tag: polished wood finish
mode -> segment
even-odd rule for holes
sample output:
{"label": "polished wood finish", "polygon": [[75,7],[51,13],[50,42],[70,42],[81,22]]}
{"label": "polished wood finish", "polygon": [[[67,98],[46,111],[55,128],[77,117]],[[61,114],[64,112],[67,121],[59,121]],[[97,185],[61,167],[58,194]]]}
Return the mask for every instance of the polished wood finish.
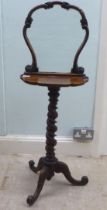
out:
{"label": "polished wood finish", "polygon": [[79,86],[85,84],[87,81],[88,83],[88,77],[84,75],[73,74],[69,73],[63,74],[65,73],[55,73],[43,72],[45,73],[41,72],[43,73],[26,74],[26,73],[22,75],[21,74],[21,79],[26,83],[34,85],[49,86],[65,87],[72,86]]}
{"label": "polished wood finish", "polygon": [[76,52],[75,56],[74,57],[73,66],[70,70],[71,73],[81,73],[81,75],[84,71],[84,68],[78,66],[78,60],[81,53],[88,40],[89,34],[88,22],[86,17],[84,11],[78,7],[67,2],[59,1],[55,1],[51,2],[47,2],[43,4],[38,5],[30,10],[26,18],[24,27],[23,28],[23,36],[28,48],[30,51],[32,59],[32,64],[25,67],[25,71],[30,73],[31,72],[39,72],[39,70],[37,62],[36,53],[35,53],[30,41],[27,35],[27,30],[31,27],[33,19],[33,17],[32,17],[35,11],[36,12],[38,10],[43,9],[47,10],[52,8],[57,5],[58,6],[69,11],[70,9],[72,13],[72,9],[73,10],[79,13],[81,18],[80,21],[81,26],[84,31],[85,31],[85,35],[83,40]]}
{"label": "polished wood finish", "polygon": [[[57,105],[59,94],[60,88],[63,87],[68,87],[79,86],[84,85],[87,81],[88,83],[88,78],[84,73],[84,68],[79,66],[78,65],[78,61],[80,54],[82,51],[88,39],[89,35],[88,22],[84,13],[81,9],[76,6],[70,4],[66,2],[58,1],[54,1],[52,2],[48,2],[37,6],[30,10],[25,21],[25,24],[23,28],[23,35],[28,48],[29,48],[31,54],[32,60],[32,64],[25,67],[25,72],[19,77],[26,83],[32,85],[46,86],[48,89],[49,102],[47,119],[46,138],[46,153],[45,157],[41,157],[38,163],[36,168],[35,166],[35,162],[32,160],[29,161],[29,166],[31,170],[35,173],[39,172],[39,177],[36,190],[35,191],[33,195],[28,196],[27,201],[28,204],[31,205],[37,200],[45,182],[45,180],[50,180],[55,174],[56,173],[62,173],[69,182],[73,185],[82,186],[87,184],[89,179],[85,176],[82,177],[81,180],[77,180],[72,177],[69,169],[67,165],[67,164],[64,163],[58,160],[55,155],[55,146],[57,143],[56,137],[55,139],[57,128],[56,123],[56,119],[58,115],[57,109]],[[33,20],[32,17],[33,13],[37,11],[39,9],[45,9],[45,10],[55,7],[53,6],[57,5],[64,9],[69,10],[73,9],[74,10],[80,14],[81,19],[80,21],[82,29],[85,30],[85,36],[74,57],[73,64],[71,68],[69,73],[45,72],[40,72],[37,63],[36,54],[34,51],[29,39],[28,38],[27,33],[27,29],[30,28]]]}
{"label": "polished wood finish", "polygon": [[57,140],[55,138],[56,135],[55,134],[57,130],[56,121],[57,115],[58,117],[58,112],[56,111],[60,88],[58,87],[53,87],[48,87],[49,93],[48,91],[49,101],[47,118],[47,122],[46,141],[46,148],[45,146],[46,151],[46,155],[45,157],[41,157],[39,160],[37,167],[35,167],[35,162],[32,160],[29,161],[29,166],[32,171],[36,173],[39,172],[39,175],[37,187],[33,195],[28,196],[27,201],[27,202],[29,205],[30,206],[34,204],[34,203],[38,198],[46,180],[51,180],[51,179],[55,174],[56,173],[62,173],[65,177],[72,185],[79,186],[83,186],[87,184],[88,182],[88,178],[85,176],[82,177],[81,180],[77,180],[74,178],[72,176],[68,167],[65,163],[58,160],[55,156],[55,145],[57,144]]}

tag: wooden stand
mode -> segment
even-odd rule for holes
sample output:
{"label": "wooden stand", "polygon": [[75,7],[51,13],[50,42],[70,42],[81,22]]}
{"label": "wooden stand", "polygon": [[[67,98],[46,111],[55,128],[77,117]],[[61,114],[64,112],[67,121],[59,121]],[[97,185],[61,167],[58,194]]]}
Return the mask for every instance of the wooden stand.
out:
{"label": "wooden stand", "polygon": [[[89,179],[85,176],[82,177],[81,180],[77,180],[72,177],[70,171],[68,167],[65,163],[58,161],[58,160],[55,156],[54,148],[57,142],[55,138],[55,133],[57,129],[56,124],[55,126],[57,116],[58,114],[56,110],[57,108],[57,103],[59,95],[59,91],[61,87],[76,86],[84,85],[88,81],[88,77],[84,74],[84,68],[79,66],[78,65],[78,61],[80,54],[82,51],[88,39],[89,35],[88,22],[84,13],[80,8],[74,5],[72,5],[67,2],[58,1],[54,1],[52,2],[47,2],[43,4],[35,6],[35,7],[30,10],[26,18],[24,27],[23,28],[23,33],[24,39],[30,51],[32,59],[32,64],[25,67],[25,72],[22,76],[21,74],[21,79],[26,83],[30,84],[31,85],[37,85],[44,86],[48,87],[49,93],[48,92],[49,97],[48,116],[47,120],[46,143],[46,155],[45,157],[41,157],[38,163],[37,167],[35,167],[35,162],[32,160],[29,161],[29,165],[31,170],[36,173],[39,171],[39,177],[37,187],[35,193],[32,195],[28,196],[27,201],[28,204],[31,205],[36,201],[43,187],[44,183],[46,179],[49,180],[54,176],[55,172],[58,173],[63,173],[63,174],[68,181],[73,185],[82,186],[87,184]],[[52,8],[55,6],[59,6],[63,9],[69,10],[73,10],[79,13],[81,17],[80,22],[82,28],[85,32],[85,34],[84,38],[77,51],[74,57],[73,63],[73,67],[71,68],[70,73],[58,73],[54,72],[52,73],[44,71],[44,72],[39,71],[39,69],[37,63],[36,55],[31,44],[29,39],[27,35],[27,30],[31,27],[33,19],[32,16],[35,11],[42,9],[47,10]]]}
{"label": "wooden stand", "polygon": [[56,110],[57,108],[57,103],[59,95],[59,92],[60,88],[58,87],[48,87],[49,93],[48,92],[49,98],[49,102],[47,119],[47,123],[46,142],[46,155],[45,157],[41,157],[39,160],[37,167],[33,166],[35,165],[35,162],[32,160],[29,161],[29,165],[31,170],[36,173],[39,171],[39,177],[37,186],[36,190],[33,195],[28,196],[27,201],[27,203],[31,206],[37,199],[43,187],[44,183],[46,179],[49,180],[54,176],[55,172],[58,173],[63,173],[63,174],[68,181],[73,185],[79,186],[83,186],[87,184],[88,182],[88,178],[85,176],[82,177],[81,180],[77,180],[72,177],[69,169],[67,165],[67,164],[64,163],[59,161],[58,160],[55,156],[54,148],[57,142],[55,138],[55,133],[57,129],[57,126],[55,125],[58,114]]}

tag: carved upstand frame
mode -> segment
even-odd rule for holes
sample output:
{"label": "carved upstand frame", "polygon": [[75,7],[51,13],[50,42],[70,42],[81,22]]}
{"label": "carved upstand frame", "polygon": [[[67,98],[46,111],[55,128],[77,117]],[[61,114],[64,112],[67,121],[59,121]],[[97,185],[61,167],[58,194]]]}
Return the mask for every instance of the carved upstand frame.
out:
{"label": "carved upstand frame", "polygon": [[[31,205],[36,201],[43,187],[45,180],[49,180],[54,176],[55,172],[58,173],[63,173],[63,174],[68,181],[73,185],[79,186],[83,186],[87,184],[89,179],[85,176],[82,177],[81,180],[77,180],[72,177],[70,171],[68,167],[65,163],[58,160],[55,155],[54,148],[57,142],[55,138],[55,134],[57,130],[56,121],[56,119],[58,115],[57,110],[56,112],[60,88],[62,87],[77,86],[84,85],[87,81],[88,83],[88,78],[84,73],[84,68],[82,67],[78,67],[78,58],[88,39],[89,35],[88,23],[85,15],[83,11],[79,8],[66,2],[55,1],[53,2],[48,2],[44,4],[39,5],[35,7],[28,13],[23,30],[23,33],[25,41],[31,53],[32,59],[32,64],[25,67],[25,72],[21,75],[21,79],[25,82],[32,85],[38,85],[47,87],[48,89],[49,102],[47,118],[46,143],[46,153],[45,157],[41,157],[39,160],[37,167],[35,167],[35,162],[32,160],[29,161],[29,165],[31,170],[35,173],[39,172],[39,177],[37,187],[33,195],[28,196],[27,201],[28,204]],[[74,57],[73,67],[71,69],[70,73],[58,73],[40,72],[38,67],[37,65],[37,61],[35,53],[27,36],[27,29],[31,27],[31,24],[33,20],[32,18],[32,14],[36,11],[40,9],[49,9],[54,7],[54,5],[58,5],[67,10],[73,9],[80,13],[81,19],[81,25],[83,30],[85,30],[85,35],[84,39],[76,53]]]}

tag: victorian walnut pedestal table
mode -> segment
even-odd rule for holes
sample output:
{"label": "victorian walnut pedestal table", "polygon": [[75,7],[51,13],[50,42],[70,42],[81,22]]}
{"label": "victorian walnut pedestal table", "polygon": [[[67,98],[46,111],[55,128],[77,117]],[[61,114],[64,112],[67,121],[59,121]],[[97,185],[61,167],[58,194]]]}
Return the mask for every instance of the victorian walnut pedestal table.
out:
{"label": "victorian walnut pedestal table", "polygon": [[56,111],[60,88],[62,87],[75,86],[82,85],[88,81],[88,79],[85,75],[67,74],[59,74],[51,73],[53,74],[45,73],[35,73],[37,74],[27,75],[22,75],[21,77],[23,81],[30,84],[46,86],[48,89],[49,101],[47,122],[46,141],[46,155],[45,157],[41,157],[36,168],[34,165],[34,161],[29,161],[29,165],[32,171],[36,173],[39,171],[39,178],[37,188],[34,194],[34,195],[28,197],[27,202],[31,206],[38,197],[43,187],[44,183],[46,179],[49,180],[54,176],[55,172],[58,173],[63,173],[66,178],[71,184],[80,186],[85,185],[87,184],[88,180],[88,178],[84,176],[81,180],[77,180],[72,177],[69,169],[67,165],[64,163],[60,161],[55,157],[54,146],[55,146],[57,142],[55,138],[55,133],[57,129],[56,124],[55,126],[56,119],[58,115],[57,111]]}
{"label": "victorian walnut pedestal table", "polygon": [[[55,133],[57,130],[57,126],[55,125],[58,114],[56,110],[57,109],[57,105],[59,94],[61,87],[72,87],[84,85],[88,81],[88,77],[84,74],[84,70],[82,67],[78,67],[78,58],[82,50],[88,39],[89,32],[88,27],[87,19],[86,18],[83,11],[77,7],[64,2],[54,1],[55,2],[50,2],[34,7],[29,13],[26,19],[23,31],[24,38],[32,56],[32,65],[29,65],[25,67],[26,71],[21,75],[21,79],[26,83],[32,85],[37,85],[41,86],[49,88],[48,89],[49,102],[47,118],[46,143],[46,156],[40,158],[36,168],[35,166],[35,162],[32,160],[29,161],[29,165],[31,170],[35,173],[39,172],[39,177],[37,187],[33,195],[28,196],[27,201],[28,204],[31,205],[36,201],[43,187],[45,180],[51,180],[51,178],[55,175],[55,171],[57,173],[62,173],[69,182],[73,185],[79,186],[83,186],[87,184],[89,179],[85,176],[82,177],[81,180],[77,180],[71,176],[71,174],[67,164],[58,160],[55,155],[54,148],[57,142],[55,138]],[[31,15],[38,9],[42,8],[47,9],[51,9],[54,5],[58,5],[65,9],[70,10],[68,9],[73,9],[79,12],[82,18],[81,21],[82,29],[84,29],[86,33],[85,32],[85,37],[76,54],[74,58],[73,67],[70,73],[66,73],[46,72],[41,72],[38,70],[36,58],[35,54],[29,40],[27,36],[27,28],[30,28],[32,21]]]}

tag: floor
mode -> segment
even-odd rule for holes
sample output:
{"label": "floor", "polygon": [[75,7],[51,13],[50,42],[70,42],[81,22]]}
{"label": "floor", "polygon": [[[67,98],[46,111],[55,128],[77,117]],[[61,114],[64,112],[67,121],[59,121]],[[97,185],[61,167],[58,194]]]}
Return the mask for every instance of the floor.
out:
{"label": "floor", "polygon": [[89,184],[83,187],[79,187],[71,186],[65,179],[62,174],[56,174],[50,182],[46,181],[45,185],[38,200],[32,207],[28,207],[26,203],[26,197],[34,192],[36,186],[38,175],[36,175],[29,169],[28,165],[28,161],[31,159],[38,160],[39,157],[35,155],[0,155],[0,210],[26,210],[30,209],[43,210],[107,210],[107,157],[102,157],[98,159],[64,156],[60,156],[59,159],[65,161],[69,166],[71,170],[74,177],[79,178],[83,175],[88,175],[89,179]]}

